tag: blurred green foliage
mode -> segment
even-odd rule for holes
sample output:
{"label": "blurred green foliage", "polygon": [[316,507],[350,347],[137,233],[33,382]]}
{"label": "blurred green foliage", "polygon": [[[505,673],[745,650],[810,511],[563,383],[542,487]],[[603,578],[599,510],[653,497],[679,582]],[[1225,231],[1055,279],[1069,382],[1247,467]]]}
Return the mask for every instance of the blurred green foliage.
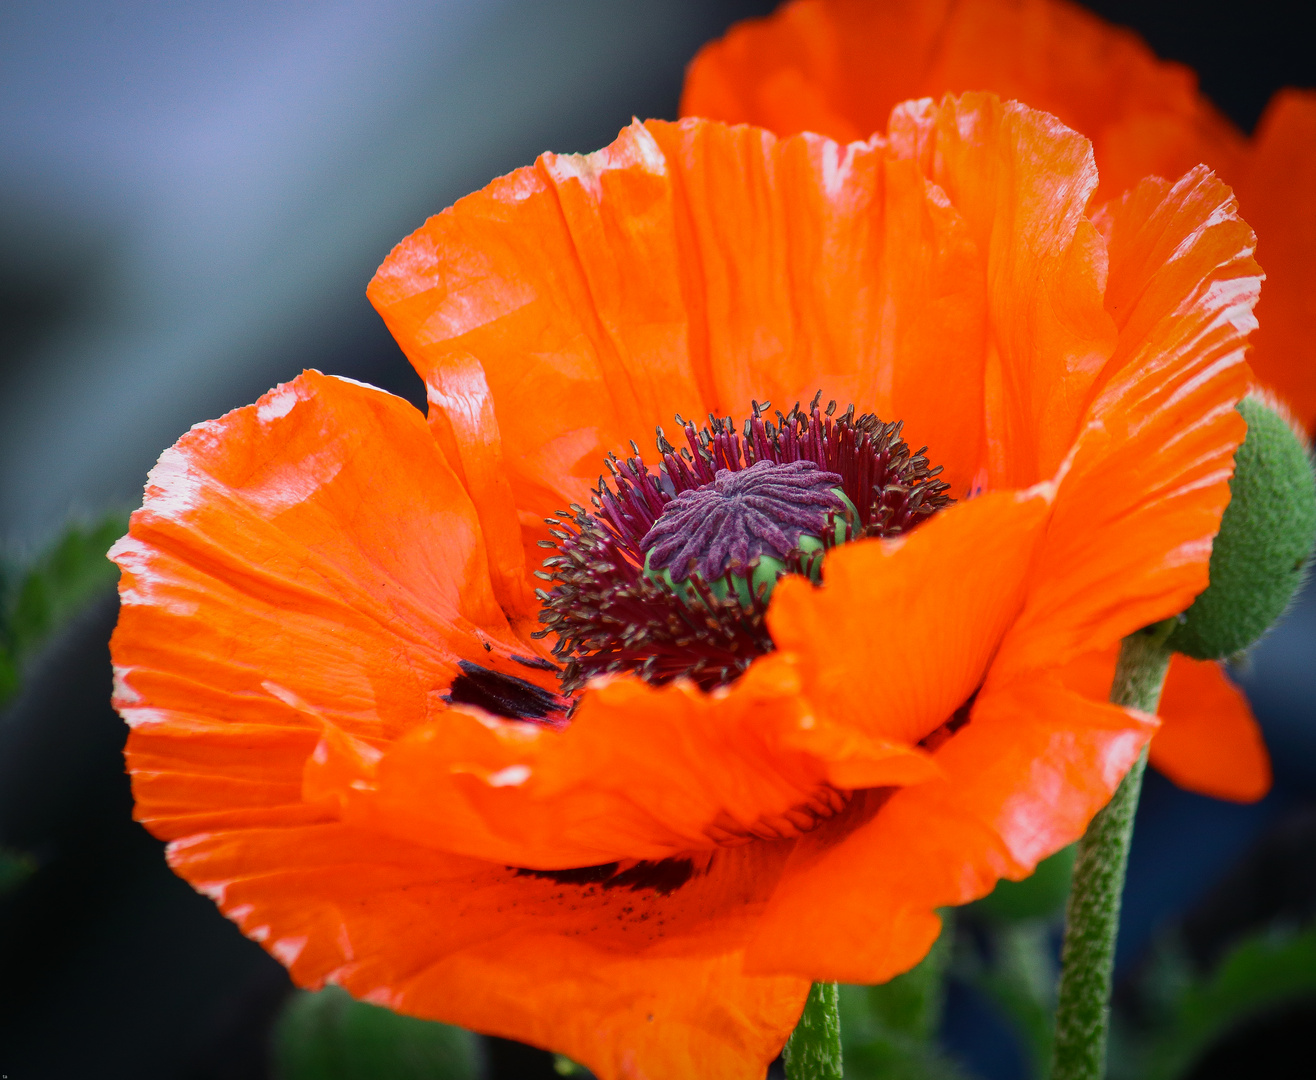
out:
{"label": "blurred green foliage", "polygon": [[[1316,928],[1269,927],[1240,942],[1210,971],[1196,970],[1171,932],[1165,935],[1130,987],[1142,1005],[1137,1026],[1118,1009],[1109,1073],[1114,1080],[1182,1080],[1219,1039],[1265,1012],[1303,998],[1316,999]],[[1040,864],[1035,875],[1020,882],[1001,882],[992,895],[966,909],[977,939],[961,933],[955,945],[950,974],[974,988],[997,1007],[1017,1033],[1030,1058],[1032,1076],[1042,1080],[1049,1066],[1058,966],[1058,939],[1074,854],[1068,848]]]}
{"label": "blurred green foliage", "polygon": [[357,1001],[341,988],[330,987],[318,992],[298,991],[289,1001],[276,1024],[273,1041],[274,1076],[279,1080],[474,1080],[482,1073],[479,1045],[474,1035],[462,1029],[397,1014],[386,1008]]}
{"label": "blurred green foliage", "polygon": [[1071,846],[1042,861],[1031,876],[1020,881],[1001,880],[992,893],[967,909],[981,930],[983,948],[972,947],[968,941],[958,941],[952,965],[954,975],[992,1002],[1015,1030],[1025,1050],[1032,1076],[1041,1080],[1049,1069],[1059,969],[1057,947],[1060,922],[1069,892],[1076,847]]}
{"label": "blurred green foliage", "polygon": [[943,912],[944,930],[927,957],[916,967],[880,986],[841,986],[840,1009],[844,1069],[847,1080],[963,1080],[965,1074],[937,1047],[936,1034],[944,1005],[945,975],[954,936],[953,912]]}
{"label": "blurred green foliage", "polygon": [[15,889],[33,875],[37,868],[36,860],[30,855],[11,849],[0,847],[0,898]]}
{"label": "blurred green foliage", "polygon": [[994,919],[1011,920],[1046,918],[1061,915],[1069,893],[1076,848],[1072,844],[1039,863],[1034,873],[1021,881],[1001,880],[991,894],[974,904],[973,908]]}
{"label": "blurred green foliage", "polygon": [[1162,943],[1138,980],[1145,1012],[1139,1026],[1122,1025],[1112,1049],[1112,1076],[1132,1080],[1176,1080],[1187,1075],[1198,1060],[1224,1036],[1263,1013],[1297,1000],[1316,998],[1316,926],[1297,931],[1290,927],[1271,927],[1239,941],[1210,972],[1198,972],[1174,940]]}
{"label": "blurred green foliage", "polygon": [[987,943],[985,952],[958,941],[953,969],[956,977],[974,988],[997,1008],[1017,1034],[1027,1057],[1031,1075],[1041,1080],[1046,1074],[1050,1063],[1059,969],[1057,954],[1058,924],[1056,920],[1035,918],[995,922],[985,927]]}
{"label": "blurred green foliage", "polygon": [[105,556],[112,543],[127,531],[128,514],[116,511],[92,523],[71,523],[51,546],[31,560],[0,559],[0,705],[10,700],[19,690],[24,664],[45,641],[117,579],[118,570]]}

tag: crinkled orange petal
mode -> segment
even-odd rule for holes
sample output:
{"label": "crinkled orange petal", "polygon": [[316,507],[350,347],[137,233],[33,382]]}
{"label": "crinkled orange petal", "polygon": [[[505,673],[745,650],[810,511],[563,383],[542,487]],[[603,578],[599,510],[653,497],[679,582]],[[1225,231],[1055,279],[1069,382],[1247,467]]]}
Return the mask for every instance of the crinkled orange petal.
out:
{"label": "crinkled orange petal", "polygon": [[706,45],[688,68],[681,115],[758,124],[784,136],[809,129],[848,141],[885,128],[888,111],[906,99],[983,89],[1046,111],[1092,140],[1101,180],[1101,199],[1116,197],[1150,175],[1174,177],[1203,162],[1236,188],[1244,217],[1262,237],[1259,258],[1269,274],[1251,361],[1260,381],[1285,398],[1307,429],[1316,428],[1316,346],[1310,331],[1316,311],[1316,92],[1286,88],[1273,97],[1252,139],[1247,139],[1200,93],[1192,70],[1158,58],[1138,36],[1064,0],[793,0],[769,17],[736,24],[724,38]]}
{"label": "crinkled orange petal", "polygon": [[1275,95],[1258,124],[1252,154],[1237,186],[1242,213],[1258,234],[1258,257],[1268,278],[1258,308],[1259,327],[1249,359],[1259,381],[1279,394],[1309,431],[1316,430],[1316,273],[1316,90],[1283,90]]}
{"label": "crinkled orange petal", "polygon": [[[735,684],[711,696],[684,682],[658,689],[630,677],[585,693],[566,731],[455,710],[407,734],[374,759],[343,769],[344,751],[317,753],[315,771],[338,770],[336,785],[347,820],[420,843],[505,864],[546,869],[588,866],[626,858],[656,860],[726,844],[797,836],[845,806],[837,787],[901,785],[940,775],[930,756],[917,748],[812,714],[800,694],[800,678],[789,658],[778,654],[762,658]],[[316,781],[317,791],[326,792],[332,785]]]}
{"label": "crinkled orange petal", "polygon": [[[984,256],[990,325],[985,361],[984,392],[987,483],[992,487],[1024,487],[1052,477],[1071,445],[1092,384],[1115,346],[1115,328],[1102,302],[1106,270],[1105,248],[1085,211],[1097,179],[1089,142],[1044,114],[980,93],[941,102],[912,102],[898,108],[891,117],[890,135],[893,151],[918,161],[926,176],[944,190]],[[943,400],[954,390],[936,381],[923,380],[924,392]],[[918,356],[907,357],[917,371]]]}
{"label": "crinkled orange petal", "polygon": [[[921,96],[922,75],[935,61],[940,33],[954,0],[906,0],[896,3],[821,3],[807,2],[785,3],[770,17],[739,22],[723,38],[706,44],[688,67],[680,105],[681,116],[700,116],[731,123],[749,123],[788,135],[810,130],[845,143],[885,129],[890,111],[897,103]],[[969,84],[958,89],[979,89]]]}
{"label": "crinkled orange petal", "polygon": [[[748,400],[768,398],[783,409],[821,389],[824,396],[903,421],[912,446],[929,444],[955,490],[966,490],[978,463],[982,405],[979,371],[987,332],[983,260],[962,217],[910,162],[878,143],[844,148],[813,137],[777,141],[765,132],[717,124],[651,125],[657,141],[677,169],[696,243],[687,254],[701,287],[702,321],[718,410],[743,415]],[[932,394],[929,387],[950,384],[955,392]]]}
{"label": "crinkled orange petal", "polygon": [[[1178,654],[1172,658],[1158,712],[1163,724],[1151,742],[1150,763],[1179,786],[1198,793],[1239,802],[1252,802],[1264,796],[1271,786],[1271,765],[1262,735],[1245,696],[1216,661],[1199,662]],[[1092,698],[1106,698],[1110,689],[1118,651],[1117,647],[1082,655],[1065,667],[1063,677],[1066,685]]]}
{"label": "crinkled orange petal", "polygon": [[1076,839],[1110,796],[1155,729],[1154,719],[1080,696],[1043,676],[979,694],[967,725],[944,744],[935,756],[946,777],[888,793],[872,792],[850,812],[824,824],[797,843],[746,958],[747,971],[809,971],[814,978],[866,983],[883,981],[915,964],[935,939],[939,926],[934,908],[965,903],[987,893],[1000,877],[1023,878],[1041,859]]}
{"label": "crinkled orange petal", "polygon": [[1259,727],[1241,690],[1229,680],[1221,664],[1213,661],[1197,661],[1177,655],[1172,659],[1159,710],[1163,723],[1151,745],[1150,762],[1177,785],[1199,793],[1236,802],[1254,802],[1269,792],[1272,776],[1269,756]]}
{"label": "crinkled orange petal", "polygon": [[[587,156],[545,155],[532,167],[517,170],[434,217],[393,251],[371,283],[367,294],[430,389],[431,408],[451,413],[455,407],[448,386],[478,368],[495,402],[503,466],[518,508],[540,518],[573,501],[585,503],[608,451],[624,451],[630,438],[645,437],[677,411],[700,417],[712,404],[705,359],[698,354],[685,304],[692,277],[678,247],[675,185],[650,134],[637,124],[606,150]],[[451,427],[458,442],[488,437],[457,420]]]}
{"label": "crinkled orange petal", "polygon": [[[958,491],[967,488],[978,467],[982,411],[979,371],[985,350],[986,308],[981,257],[961,217],[909,162],[895,161],[883,146],[841,148],[814,138],[780,143],[764,132],[711,125],[650,123],[627,128],[609,149],[582,157],[546,156],[434,217],[389,255],[368,293],[430,389],[431,408],[450,414],[440,441],[488,441],[488,426],[470,434],[447,386],[478,376],[494,397],[500,456],[530,540],[545,535],[538,519],[573,500],[585,504],[607,452],[626,453],[631,439],[648,441],[656,424],[674,428],[673,416],[746,415],[753,399],[784,407],[815,392],[904,419],[909,438],[932,446]],[[955,394],[929,394],[928,386],[954,384]],[[485,451],[455,449],[458,459]]]}
{"label": "crinkled orange petal", "polygon": [[476,508],[487,550],[492,586],[500,604],[524,634],[536,630],[538,604],[527,576],[527,565],[537,568],[543,557],[537,548],[523,549],[520,528],[520,519],[508,478],[497,417],[487,379],[479,360],[468,354],[452,354],[446,367],[427,380],[431,430]]}
{"label": "crinkled orange petal", "polygon": [[[460,717],[442,700],[459,658],[528,678],[538,671],[511,659],[519,648],[492,594],[475,510],[416,410],[381,391],[311,372],[223,419],[192,429],[153,471],[145,503],[113,554],[123,568],[121,621],[113,639],[117,707],[133,725],[126,752],[140,819],[171,844],[172,865],[310,986],[330,977],[363,996],[401,1009],[563,1049],[606,1078],[678,1073],[694,1058],[714,1062],[725,1075],[752,1078],[775,1053],[802,1007],[809,983],[801,978],[747,978],[738,972],[742,943],[784,860],[787,845],[763,843],[706,853],[670,899],[660,876],[559,882],[343,825],[336,792],[437,716]],[[334,755],[319,754],[325,740],[337,743]]]}
{"label": "crinkled orange petal", "polygon": [[1095,700],[1108,700],[1120,646],[1115,645],[1104,649],[1088,652],[1076,657],[1063,666],[1060,672],[1062,683],[1069,689]]}
{"label": "crinkled orange petal", "polygon": [[510,658],[524,652],[492,595],[475,511],[414,407],[381,391],[310,371],[246,408],[192,429],[152,470],[143,506],[111,554],[123,569],[120,618],[111,646],[116,669],[115,705],[134,728],[126,751],[136,779],[137,816],[161,836],[176,836],[233,823],[253,824],[272,807],[296,806],[296,814],[315,816],[320,811],[300,805],[300,761],[314,749],[325,721],[365,740],[388,741],[447,708],[441,698],[462,658],[531,678],[544,676]]}
{"label": "crinkled orange petal", "polygon": [[1137,628],[1184,610],[1207,583],[1211,544],[1229,495],[1232,454],[1247,428],[1233,407],[1248,387],[1249,373],[1242,357],[1260,281],[1251,231],[1238,217],[1230,190],[1203,169],[1194,170],[1175,184],[1150,179],[1108,210],[1101,223],[1109,239],[1110,273],[1105,301],[1120,330],[1119,342],[1058,487],[1053,520],[1040,554],[1029,604],[1003,646],[992,677],[1013,679],[1023,670],[1063,664],[1085,651],[1111,645]]}
{"label": "crinkled orange petal", "polygon": [[992,493],[943,511],[905,539],[855,542],[833,550],[826,559],[821,589],[801,577],[785,578],[777,586],[767,620],[777,648],[798,659],[807,695],[823,714],[893,741],[915,744],[948,720],[981,684],[999,643],[1022,607],[1034,553],[1051,509],[1049,491]]}
{"label": "crinkled orange petal", "polygon": [[528,875],[504,866],[455,856],[338,823],[302,825],[291,819],[280,826],[209,832],[170,845],[169,858],[175,870],[217,901],[245,932],[287,965],[298,984],[315,988],[330,980],[362,998],[400,1011],[554,1048],[587,1065],[603,1080],[697,1075],[759,1080],[800,1014],[809,986],[807,978],[748,976],[741,969],[741,950],[782,867],[789,845],[761,843],[718,853],[688,881],[671,894],[622,882],[610,888],[597,879],[573,883]]}
{"label": "crinkled orange petal", "polygon": [[1174,177],[1203,162],[1236,188],[1244,217],[1262,237],[1259,257],[1269,276],[1250,360],[1259,380],[1286,400],[1309,431],[1316,427],[1316,344],[1308,330],[1316,313],[1316,92],[1283,89],[1271,100],[1252,140],[1245,137],[1200,93],[1194,73],[1183,65],[1159,59],[1137,35],[1064,0],[793,0],[768,18],[747,20],[703,48],[688,68],[680,114],[763,126],[783,136],[810,129],[846,141],[884,129],[889,111],[906,99],[982,90],[1044,110],[1092,140],[1104,199],[1118,196],[1147,176]]}
{"label": "crinkled orange petal", "polygon": [[1245,139],[1198,92],[1194,73],[1182,65],[1160,60],[1134,33],[1107,23],[1078,5],[1056,0],[794,0],[769,17],[739,23],[723,38],[705,46],[688,68],[680,114],[761,125],[784,136],[809,129],[846,141],[884,129],[890,109],[908,99],[982,90],[1044,110],[1092,140],[1101,172],[1103,197],[1117,196],[1147,175],[1177,176],[1204,160],[1233,179],[1245,152]]}

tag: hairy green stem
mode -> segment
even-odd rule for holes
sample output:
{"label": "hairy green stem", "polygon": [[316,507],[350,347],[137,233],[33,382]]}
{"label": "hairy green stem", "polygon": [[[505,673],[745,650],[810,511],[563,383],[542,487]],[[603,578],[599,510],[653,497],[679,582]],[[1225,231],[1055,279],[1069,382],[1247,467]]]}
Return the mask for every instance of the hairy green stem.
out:
{"label": "hairy green stem", "polygon": [[[1094,817],[1078,846],[1068,903],[1050,1080],[1100,1080],[1104,1075],[1113,961],[1130,839],[1147,756],[1145,749],[1118,787],[1113,799]],[[1132,634],[1123,641],[1109,699],[1114,703],[1152,714],[1157,709],[1171,654],[1165,643],[1175,623],[1168,620]]]}
{"label": "hairy green stem", "polygon": [[839,996],[837,983],[814,983],[811,989],[799,1022],[783,1050],[783,1059],[788,1080],[842,1080],[842,1054],[838,1008]]}

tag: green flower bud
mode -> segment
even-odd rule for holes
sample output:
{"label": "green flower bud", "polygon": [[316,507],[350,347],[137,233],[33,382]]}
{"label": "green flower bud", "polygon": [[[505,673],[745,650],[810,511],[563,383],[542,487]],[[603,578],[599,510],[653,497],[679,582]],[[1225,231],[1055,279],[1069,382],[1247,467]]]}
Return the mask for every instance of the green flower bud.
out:
{"label": "green flower bud", "polygon": [[1304,579],[1316,539],[1316,487],[1308,448],[1283,415],[1254,395],[1237,406],[1249,426],[1246,439],[1237,451],[1231,495],[1210,559],[1210,585],[1182,615],[1168,642],[1172,649],[1198,659],[1221,659],[1250,647],[1281,616]]}

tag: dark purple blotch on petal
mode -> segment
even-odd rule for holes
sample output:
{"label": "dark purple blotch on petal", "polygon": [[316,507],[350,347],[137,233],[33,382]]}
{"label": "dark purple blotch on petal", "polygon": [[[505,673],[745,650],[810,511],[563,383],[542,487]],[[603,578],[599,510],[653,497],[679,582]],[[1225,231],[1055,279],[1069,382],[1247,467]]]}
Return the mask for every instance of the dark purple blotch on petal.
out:
{"label": "dark purple blotch on petal", "polygon": [[569,700],[526,680],[499,672],[462,659],[458,664],[461,673],[453,681],[444,699],[448,704],[466,704],[475,706],[495,715],[510,719],[554,721],[564,716],[570,705]]}

